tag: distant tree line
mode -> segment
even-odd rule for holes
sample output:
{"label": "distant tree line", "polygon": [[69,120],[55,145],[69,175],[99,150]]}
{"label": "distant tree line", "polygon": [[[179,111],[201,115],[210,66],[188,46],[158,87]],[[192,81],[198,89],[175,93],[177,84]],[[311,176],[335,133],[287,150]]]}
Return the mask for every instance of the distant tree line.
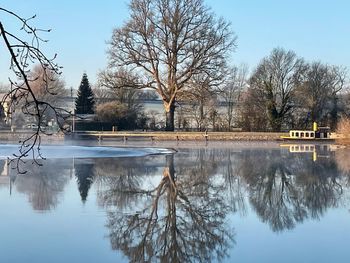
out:
{"label": "distant tree line", "polygon": [[[182,130],[199,130],[231,131],[237,129],[241,129],[245,131],[279,131],[294,128],[310,128],[314,120],[321,125],[328,126],[335,130],[341,116],[350,116],[350,98],[345,68],[326,64],[321,62],[308,62],[298,56],[292,51],[276,48],[257,65],[249,76],[247,65],[226,67],[222,69],[222,78],[220,82],[212,83],[209,75],[198,75],[189,81],[186,89],[179,93],[176,103],[176,113],[174,121],[175,129]],[[86,73],[83,74],[75,103],[75,114],[94,114],[93,124],[81,126],[81,129],[111,130],[113,126],[118,130],[148,129],[153,130],[166,130],[166,119],[156,111],[145,111],[142,102],[146,99],[156,100],[160,98],[154,90],[137,89],[133,87],[124,87],[119,74],[123,74],[125,78],[131,77],[127,71],[114,72],[106,70],[99,73],[97,83],[93,88],[90,84]],[[32,79],[32,89],[37,98],[51,104],[55,107],[65,107],[55,98],[67,96],[68,91],[60,77],[49,72],[44,75],[42,67],[36,66],[28,76]],[[21,111],[12,112],[13,121],[19,128],[28,122]],[[42,116],[43,122],[54,118],[55,112],[48,110]],[[5,113],[1,105],[0,114],[2,125],[4,125]],[[5,92],[7,87],[1,87]]]}
{"label": "distant tree line", "polygon": [[327,125],[334,129],[341,114],[347,114],[345,105],[350,101],[346,101],[345,91],[346,85],[346,69],[338,66],[334,66],[318,62],[307,62],[303,59],[298,57],[293,51],[287,51],[281,48],[277,48],[272,51],[270,55],[261,61],[248,80],[248,85],[241,103],[238,125],[245,130],[267,130],[278,131],[291,128],[306,128],[311,126],[312,122],[317,122],[323,125]]}
{"label": "distant tree line", "polygon": [[[247,65],[222,68],[222,80],[213,84],[209,75],[198,75],[189,81],[185,90],[179,93],[176,104],[176,113],[174,123],[176,129],[185,130],[204,130],[229,131],[236,129],[241,129],[245,131],[280,131],[295,128],[305,129],[310,128],[313,122],[317,122],[321,125],[330,126],[334,131],[341,116],[349,116],[349,98],[347,78],[347,71],[344,67],[330,65],[320,62],[308,62],[298,56],[292,51],[288,51],[281,48],[274,48],[270,55],[265,57],[249,75]],[[126,110],[115,111],[115,115],[111,114],[112,103],[98,106],[98,114],[102,120],[112,119],[127,113],[135,113],[133,119],[141,118],[143,126],[138,128],[159,129],[166,129],[166,124],[156,112],[144,113],[137,101],[142,92],[138,89],[128,87],[122,88],[121,80],[117,73],[106,71],[99,73],[99,88],[109,90],[110,97],[115,97],[114,108],[123,106]],[[123,72],[124,77],[128,76],[127,72]]]}
{"label": "distant tree line", "polygon": [[[233,67],[229,65],[227,58],[236,45],[236,37],[231,29],[231,25],[221,18],[217,18],[202,0],[131,0],[129,5],[130,17],[121,27],[115,29],[109,44],[107,69],[99,74],[99,83],[104,87],[115,90],[128,89],[150,89],[158,94],[164,105],[165,119],[155,126],[171,131],[175,129],[220,130],[231,130],[235,128],[251,131],[278,131],[295,127],[306,128],[314,121],[335,128],[339,117],[345,107],[341,97],[346,83],[346,70],[340,67],[324,64],[320,62],[306,62],[292,51],[276,48],[266,57],[259,64],[249,77],[247,67]],[[155,114],[151,114],[150,126],[154,126]]]}
{"label": "distant tree line", "polygon": [[[114,126],[121,129],[199,130],[231,131],[237,129],[248,131],[279,131],[294,128],[308,128],[314,121],[335,129],[340,117],[350,115],[347,75],[347,69],[319,62],[308,62],[291,51],[280,48],[273,49],[271,53],[263,59],[250,74],[246,65],[234,66],[229,64],[228,57],[236,46],[236,36],[232,30],[230,23],[215,15],[210,8],[205,5],[203,0],[131,0],[129,4],[130,17],[123,25],[114,30],[108,46],[108,67],[98,74],[98,82],[95,88],[91,86],[85,73],[83,75],[75,103],[75,114],[94,114],[95,129]],[[53,64],[55,70],[34,66],[25,76],[29,86],[25,103],[11,106],[11,116],[21,127],[25,121],[23,115],[40,117],[39,127],[56,114],[60,106],[54,96],[66,94],[65,84],[60,78],[57,65]],[[157,98],[161,100],[165,115],[160,117],[157,111],[145,112],[141,100],[146,98]],[[32,103],[40,105],[39,113],[32,113]],[[21,106],[23,111],[14,110]],[[16,89],[22,90],[19,84]]]}

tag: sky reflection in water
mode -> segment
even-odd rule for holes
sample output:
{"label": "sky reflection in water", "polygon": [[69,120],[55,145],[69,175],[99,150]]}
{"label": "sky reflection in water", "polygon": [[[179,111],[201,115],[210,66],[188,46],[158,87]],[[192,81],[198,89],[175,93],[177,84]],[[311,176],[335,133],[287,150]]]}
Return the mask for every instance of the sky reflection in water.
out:
{"label": "sky reflection in water", "polygon": [[5,171],[5,160],[0,160],[0,223],[0,262],[141,262],[145,261],[158,262],[218,262],[348,262],[347,247],[350,241],[349,185],[350,181],[350,151],[341,149],[334,152],[328,146],[312,148],[303,153],[291,153],[289,148],[221,148],[181,149],[175,154],[132,158],[64,159],[47,160],[44,167],[31,167],[26,175],[16,175],[14,170]]}

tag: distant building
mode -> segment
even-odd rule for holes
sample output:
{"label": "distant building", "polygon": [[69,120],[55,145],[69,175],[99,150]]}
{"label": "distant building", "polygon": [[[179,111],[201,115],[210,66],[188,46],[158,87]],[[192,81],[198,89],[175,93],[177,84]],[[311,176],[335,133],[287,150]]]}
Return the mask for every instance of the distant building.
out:
{"label": "distant building", "polygon": [[0,93],[0,104],[3,108],[4,109],[4,113],[5,117],[4,120],[6,123],[10,123],[11,118],[10,117],[9,110],[10,102],[10,98],[7,97],[4,101],[5,96],[6,98],[7,93]]}

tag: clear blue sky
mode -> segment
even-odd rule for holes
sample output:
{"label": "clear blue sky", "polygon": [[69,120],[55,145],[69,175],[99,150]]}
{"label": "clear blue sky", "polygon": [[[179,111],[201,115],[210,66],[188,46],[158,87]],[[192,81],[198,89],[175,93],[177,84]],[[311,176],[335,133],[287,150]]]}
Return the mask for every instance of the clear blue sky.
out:
{"label": "clear blue sky", "polygon": [[[211,7],[218,16],[222,16],[232,23],[232,27],[238,37],[238,48],[232,55],[232,60],[234,64],[246,63],[250,69],[254,68],[260,60],[276,47],[294,50],[299,55],[308,60],[319,60],[326,63],[346,66],[350,69],[350,0],[205,0],[206,4]],[[36,14],[37,18],[32,22],[43,28],[52,28],[52,32],[46,35],[50,42],[44,45],[46,52],[50,54],[58,53],[57,62],[64,67],[63,75],[68,87],[78,88],[84,70],[92,83],[96,82],[97,72],[105,67],[107,62],[106,51],[107,47],[106,42],[110,39],[113,28],[121,26],[128,16],[127,0],[93,0],[89,1],[73,0],[0,0],[0,6],[11,10],[26,17]],[[8,66],[9,61],[4,54],[4,48],[0,46],[0,82],[4,83],[9,75]],[[9,20],[4,18],[4,14],[0,13],[0,20],[12,30],[17,30]]]}

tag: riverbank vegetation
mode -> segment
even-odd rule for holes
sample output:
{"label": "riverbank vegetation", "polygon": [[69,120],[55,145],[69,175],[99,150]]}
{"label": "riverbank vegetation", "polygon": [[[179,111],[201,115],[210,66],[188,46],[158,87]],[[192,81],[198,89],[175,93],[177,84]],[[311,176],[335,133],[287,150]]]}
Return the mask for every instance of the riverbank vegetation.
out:
{"label": "riverbank vegetation", "polygon": [[339,138],[342,142],[347,144],[350,145],[350,119],[349,117],[345,117],[340,120],[340,121],[337,128],[337,134],[338,134],[340,138]]}
{"label": "riverbank vegetation", "polygon": [[[79,94],[76,100],[75,110],[67,108],[67,99],[75,97],[72,87],[69,91],[60,75],[60,68],[53,61],[42,56],[39,46],[30,47],[23,45],[24,50],[35,51],[33,63],[16,64],[16,59],[10,63],[18,80],[11,80],[10,85],[4,93],[0,115],[2,126],[21,128],[36,123],[37,133],[44,132],[44,128],[58,112],[58,108],[65,109],[67,122],[66,127],[73,127],[73,120],[68,113],[88,114],[94,116],[75,118],[75,120],[92,120],[98,123],[107,123],[109,127],[117,126],[121,130],[130,129],[200,131],[271,131],[278,132],[293,129],[309,129],[314,121],[321,126],[329,126],[334,132],[341,117],[350,115],[347,69],[339,65],[333,65],[319,61],[308,61],[291,50],[277,47],[264,57],[259,64],[249,70],[248,65],[234,65],[228,58],[237,46],[237,37],[230,23],[215,15],[203,0],[162,1],[158,0],[131,0],[129,5],[130,15],[124,24],[115,28],[108,44],[108,66],[98,73],[98,80],[96,84],[88,84],[91,99],[88,111],[79,111],[85,106]],[[28,27],[29,20],[20,18],[14,13],[1,9],[1,11],[19,18],[20,23],[40,42],[35,27]],[[145,109],[144,102],[147,98],[162,104],[163,110]],[[14,55],[16,43],[8,43],[9,52]],[[2,37],[10,36],[3,28]],[[63,127],[63,115],[58,124]],[[22,97],[24,104],[17,103]],[[28,62],[28,55],[24,60]]]}

